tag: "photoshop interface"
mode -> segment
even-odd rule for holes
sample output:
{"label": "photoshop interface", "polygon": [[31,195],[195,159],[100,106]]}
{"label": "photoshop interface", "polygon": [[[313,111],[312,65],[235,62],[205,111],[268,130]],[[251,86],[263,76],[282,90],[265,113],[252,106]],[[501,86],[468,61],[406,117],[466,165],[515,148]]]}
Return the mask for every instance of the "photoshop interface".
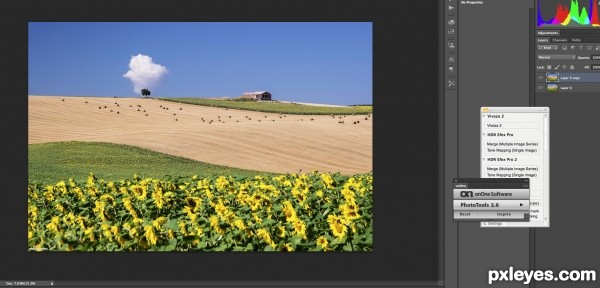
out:
{"label": "photoshop interface", "polygon": [[[599,217],[600,134],[600,0],[493,0],[369,1],[365,0],[295,1],[240,0],[163,3],[135,1],[127,2],[79,3],[67,0],[54,2],[12,1],[17,9],[2,11],[2,28],[8,44],[2,48],[7,95],[14,95],[4,116],[8,135],[13,135],[3,169],[8,184],[4,207],[0,211],[9,231],[2,237],[0,257],[10,262],[0,273],[0,287],[493,287],[598,287],[600,231],[593,225]],[[342,166],[343,153],[363,153],[348,147],[366,146],[361,136],[369,135],[369,165],[371,178],[350,177],[354,172],[335,174],[329,185],[327,176],[300,171],[297,177],[308,184],[306,191],[339,191],[335,205],[304,216],[297,191],[273,211],[274,220],[259,219],[249,211],[245,229],[260,236],[242,252],[223,246],[221,252],[210,250],[210,241],[200,237],[187,251],[160,252],[139,248],[122,251],[88,248],[73,252],[32,249],[32,236],[60,242],[58,217],[38,213],[32,221],[32,196],[37,188],[45,198],[57,183],[32,184],[36,159],[57,160],[63,150],[54,150],[42,158],[33,158],[35,123],[48,123],[64,108],[31,112],[42,99],[37,95],[67,95],[31,91],[37,82],[53,88],[51,81],[34,82],[33,73],[59,71],[63,65],[35,67],[33,51],[48,51],[43,33],[33,39],[32,25],[65,24],[64,36],[83,23],[123,25],[139,23],[198,23],[222,32],[211,44],[204,42],[198,48],[222,42],[232,44],[230,59],[242,59],[250,50],[226,40],[225,24],[263,23],[292,38],[297,34],[281,24],[308,25],[318,23],[322,33],[328,24],[358,24],[370,28],[367,46],[371,48],[370,104],[372,110],[367,114],[287,115],[290,125],[276,130],[231,130],[251,141],[252,134],[272,137],[275,144],[278,136],[295,137],[298,127],[333,127],[328,132],[297,139],[295,154],[287,164],[305,163],[310,148],[328,152],[313,162]],[[337,64],[341,75],[356,68],[352,63],[334,63],[333,58],[355,52],[356,47],[322,40],[295,45],[293,54],[272,50],[282,43],[258,33],[254,39],[261,58],[289,57],[296,66],[309,51],[332,48],[332,55],[303,62],[322,78],[333,77],[328,69]],[[307,79],[284,79],[284,67],[270,64],[245,73],[244,80],[270,75],[296,89],[311,87]],[[357,200],[348,195],[351,184],[357,192],[372,180],[372,211],[348,208]],[[138,237],[149,244],[151,231],[159,231],[164,223],[148,220]],[[117,50],[123,38],[115,34],[109,37],[112,48],[92,50],[96,58]],[[168,63],[167,81],[151,91],[155,98],[177,75],[177,66]],[[255,166],[270,169],[263,157],[254,159],[249,149],[238,157]],[[186,110],[166,112],[162,105],[159,111],[182,126]],[[207,213],[205,235],[214,235],[213,244],[219,242],[218,225],[211,225]],[[93,224],[84,222],[78,239],[93,239]],[[183,53],[195,40],[178,42],[167,54]],[[39,219],[45,233],[38,235],[25,226]],[[149,31],[157,46],[170,33]],[[60,53],[65,65],[87,65]],[[350,77],[338,80],[350,87],[364,80]],[[48,202],[35,211],[56,211],[56,203]],[[69,131],[64,128],[37,138],[57,137]],[[111,94],[85,100],[116,102]],[[372,238],[358,236],[370,222]],[[71,40],[59,43],[67,51],[78,44]],[[147,47],[135,47],[124,58],[143,52]],[[89,77],[100,75],[102,61],[90,72]],[[100,106],[99,111],[87,112],[88,121],[105,110]],[[333,89],[304,94],[352,92]],[[142,131],[154,124],[147,113]],[[182,227],[175,222],[164,222],[176,232]],[[264,174],[251,181],[267,181],[271,174]],[[102,34],[92,29],[83,32],[90,37]],[[277,149],[265,149],[262,156],[274,155]],[[265,126],[242,116],[239,121]],[[28,181],[29,200],[21,192]],[[164,236],[164,245],[180,245]],[[241,181],[241,176],[230,178],[232,185]],[[100,221],[96,236],[103,237]],[[268,147],[266,138],[255,142]],[[361,143],[344,145],[334,140]],[[222,73],[216,65],[210,74]],[[281,95],[271,90],[274,101]],[[259,45],[272,45],[260,52]],[[224,126],[220,115],[215,124]],[[272,125],[284,117],[282,112]]]}

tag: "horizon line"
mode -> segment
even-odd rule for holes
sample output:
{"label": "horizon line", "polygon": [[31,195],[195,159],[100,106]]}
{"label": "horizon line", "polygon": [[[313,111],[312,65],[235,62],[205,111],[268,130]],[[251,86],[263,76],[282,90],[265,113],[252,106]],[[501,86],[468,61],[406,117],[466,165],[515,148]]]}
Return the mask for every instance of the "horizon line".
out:
{"label": "horizon line", "polygon": [[[123,96],[115,95],[111,96],[101,95],[46,95],[32,94],[28,94],[28,96],[41,97],[86,97],[109,98],[135,98],[148,99],[171,98],[196,98],[209,99],[220,100],[240,98],[240,96],[219,96],[221,97],[214,96],[210,97],[204,96],[180,96],[170,97],[166,96],[154,97],[150,97],[146,98],[142,96]],[[332,105],[347,106],[373,106],[373,104],[371,103],[341,104],[322,103],[310,102],[296,101],[288,100],[270,100],[274,102],[276,101],[280,102],[295,103],[303,104],[301,103],[314,104]]]}

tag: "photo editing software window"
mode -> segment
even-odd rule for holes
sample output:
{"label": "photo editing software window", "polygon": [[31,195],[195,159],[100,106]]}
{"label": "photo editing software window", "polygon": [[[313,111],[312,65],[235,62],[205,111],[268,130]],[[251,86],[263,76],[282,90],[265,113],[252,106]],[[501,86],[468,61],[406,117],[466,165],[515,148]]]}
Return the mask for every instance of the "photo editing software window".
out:
{"label": "photo editing software window", "polygon": [[0,287],[531,287],[598,287],[600,229],[593,228],[600,217],[600,10],[599,0],[345,0],[103,1],[12,1],[0,14],[3,41],[1,57],[6,108],[1,114],[5,122],[4,190],[0,212],[3,228],[0,239]]}

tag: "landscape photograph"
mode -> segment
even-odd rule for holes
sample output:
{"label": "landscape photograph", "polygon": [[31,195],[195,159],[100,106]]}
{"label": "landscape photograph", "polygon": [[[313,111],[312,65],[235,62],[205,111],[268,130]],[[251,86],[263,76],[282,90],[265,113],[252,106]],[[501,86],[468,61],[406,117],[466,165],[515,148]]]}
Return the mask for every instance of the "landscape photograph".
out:
{"label": "landscape photograph", "polygon": [[160,252],[364,252],[373,251],[373,195],[374,191],[373,154],[372,24],[368,22],[304,22],[298,23],[260,22],[146,22],[142,23],[124,22],[30,22],[28,29],[28,221],[27,250],[33,252]]}

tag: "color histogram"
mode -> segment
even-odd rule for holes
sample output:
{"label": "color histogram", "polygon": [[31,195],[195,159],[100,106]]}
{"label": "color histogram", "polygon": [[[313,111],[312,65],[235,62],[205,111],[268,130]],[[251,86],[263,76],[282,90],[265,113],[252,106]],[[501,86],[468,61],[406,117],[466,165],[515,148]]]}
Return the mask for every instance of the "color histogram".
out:
{"label": "color histogram", "polygon": [[[555,26],[584,27],[591,27],[600,28],[599,7],[597,0],[580,0],[571,0],[567,3],[561,3],[562,1],[546,1],[538,0],[537,7],[537,25],[538,27],[550,25]],[[552,10],[554,10],[554,14],[547,15]],[[588,1],[587,5],[580,4]],[[541,2],[545,2],[543,6]]]}

